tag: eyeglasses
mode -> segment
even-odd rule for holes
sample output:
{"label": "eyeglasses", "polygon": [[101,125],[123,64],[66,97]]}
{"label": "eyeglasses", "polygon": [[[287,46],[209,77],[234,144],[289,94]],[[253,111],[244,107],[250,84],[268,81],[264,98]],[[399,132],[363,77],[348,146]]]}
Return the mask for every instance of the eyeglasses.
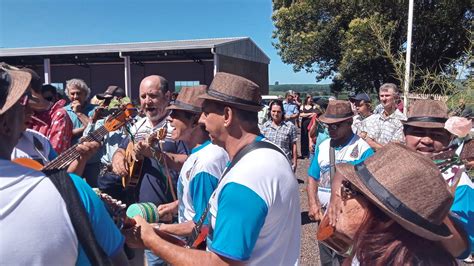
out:
{"label": "eyeglasses", "polygon": [[21,104],[19,105],[26,106],[27,104],[29,99],[29,95],[27,94],[25,94],[21,96],[18,102]]}
{"label": "eyeglasses", "polygon": [[360,194],[356,188],[349,181],[345,180],[343,180],[341,186],[341,197],[344,201],[355,197],[356,196]]}

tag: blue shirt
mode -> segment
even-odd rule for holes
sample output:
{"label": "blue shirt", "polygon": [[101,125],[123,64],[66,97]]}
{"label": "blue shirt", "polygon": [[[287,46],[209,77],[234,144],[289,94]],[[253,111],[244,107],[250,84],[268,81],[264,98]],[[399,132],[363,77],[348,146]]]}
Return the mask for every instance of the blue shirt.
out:
{"label": "blue shirt", "polygon": [[[125,239],[114,223],[107,211],[102,201],[97,196],[95,193],[83,179],[74,174],[69,174],[74,184],[83,203],[91,224],[97,241],[104,251],[109,257],[113,257],[122,249]],[[83,249],[79,244],[79,251],[76,265],[91,265],[87,256]]]}
{"label": "blue shirt", "polygon": [[[84,125],[82,123],[79,119],[76,113],[72,110],[71,103],[64,107],[73,124],[73,129],[80,128]],[[81,112],[90,117],[92,116],[96,107],[95,105],[90,104],[86,104],[86,105]],[[77,136],[72,138],[71,143],[72,145],[76,143],[77,143],[81,136]]]}

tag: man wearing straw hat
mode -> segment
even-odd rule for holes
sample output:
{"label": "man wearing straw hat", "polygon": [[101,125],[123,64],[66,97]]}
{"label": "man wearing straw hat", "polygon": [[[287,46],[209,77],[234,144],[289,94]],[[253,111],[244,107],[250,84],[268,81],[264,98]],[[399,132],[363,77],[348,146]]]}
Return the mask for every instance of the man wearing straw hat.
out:
{"label": "man wearing straw hat", "polygon": [[[25,128],[26,113],[30,112],[28,105],[29,89],[32,74],[23,71],[0,69],[0,170],[0,189],[2,193],[0,201],[2,237],[0,239],[0,256],[4,265],[86,265],[91,263],[93,257],[89,251],[91,246],[83,246],[80,241],[79,235],[86,235],[75,230],[74,222],[70,213],[62,196],[51,180],[44,173],[21,166],[10,161],[11,154]],[[124,239],[108,214],[102,202],[85,182],[77,175],[71,174],[66,177],[71,179],[73,189],[77,190],[79,202],[85,206],[84,211],[90,220],[81,222],[88,223],[93,231],[93,235],[87,235],[97,241],[99,247],[105,255],[111,257],[113,262],[122,265],[127,261],[122,249]]]}
{"label": "man wearing straw hat", "polygon": [[444,102],[433,100],[419,100],[411,104],[407,120],[404,124],[404,129],[407,147],[433,159],[438,166],[445,180],[455,193],[454,202],[450,210],[455,214],[455,219],[465,230],[468,236],[471,248],[462,243],[459,246],[450,241],[446,246],[455,257],[462,258],[468,257],[470,253],[474,253],[474,226],[471,224],[474,219],[473,215],[474,211],[474,186],[469,177],[464,171],[464,166],[462,161],[456,161],[456,154],[451,151],[449,144],[454,137],[449,131],[445,129],[445,123],[448,118],[448,108]]}
{"label": "man wearing straw hat", "polygon": [[[201,85],[202,86],[188,87],[183,87],[172,105],[166,109],[171,110],[169,117],[170,124],[173,128],[172,135],[173,140],[182,140],[190,150],[192,149],[190,154],[184,163],[179,175],[177,189],[178,200],[172,203],[165,204],[158,206],[158,212],[162,215],[178,213],[178,220],[179,224],[163,224],[159,226],[160,230],[176,235],[183,236],[189,236],[205,211],[208,202],[211,195],[217,186],[219,180],[229,160],[228,155],[224,149],[212,143],[209,139],[209,135],[204,126],[198,122],[202,112],[202,104],[203,100],[198,97],[206,93],[207,86]],[[207,218],[202,224],[208,224]]]}
{"label": "man wearing straw hat", "polygon": [[[311,220],[320,220],[324,209],[327,207],[331,194],[331,183],[335,173],[334,164],[347,163],[356,164],[363,161],[373,155],[373,151],[368,144],[352,131],[353,114],[350,102],[339,100],[334,100],[329,102],[326,112],[320,117],[319,121],[328,128],[330,138],[325,140],[316,148],[314,157],[308,170],[308,181],[307,192],[309,208],[308,215]],[[338,263],[339,257],[324,245],[319,245],[321,265],[331,265],[331,263]]]}
{"label": "man wearing straw hat", "polygon": [[208,252],[186,249],[170,244],[154,233],[153,228],[139,217],[135,217],[138,226],[131,230],[133,234],[128,234],[127,243],[143,244],[171,264],[190,265],[222,265],[242,263],[254,265],[294,265],[298,263],[300,247],[300,232],[301,224],[298,186],[289,162],[281,150],[273,144],[264,141],[259,133],[257,112],[261,109],[261,98],[259,88],[254,82],[238,76],[221,72],[217,73],[204,98],[202,121],[213,143],[224,148],[232,161],[224,173],[209,202],[210,233],[208,237]]}

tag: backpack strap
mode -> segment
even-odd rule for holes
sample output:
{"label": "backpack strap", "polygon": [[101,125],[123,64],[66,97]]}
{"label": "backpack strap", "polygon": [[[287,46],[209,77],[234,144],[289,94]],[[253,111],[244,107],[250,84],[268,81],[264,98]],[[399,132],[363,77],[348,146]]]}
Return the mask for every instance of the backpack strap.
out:
{"label": "backpack strap", "polygon": [[50,179],[60,194],[66,204],[66,208],[80,244],[84,250],[92,266],[93,265],[112,265],[109,258],[96,240],[90,221],[78,192],[68,173],[64,170],[50,170],[44,171],[45,175]]}

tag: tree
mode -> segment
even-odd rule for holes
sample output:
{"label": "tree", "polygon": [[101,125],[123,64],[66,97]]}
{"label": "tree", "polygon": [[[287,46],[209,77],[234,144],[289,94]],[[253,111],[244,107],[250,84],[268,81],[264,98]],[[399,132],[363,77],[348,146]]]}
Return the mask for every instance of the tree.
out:
{"label": "tree", "polygon": [[[406,41],[408,4],[408,0],[388,1],[377,0],[369,1],[300,0],[273,0],[273,19],[276,28],[272,37],[276,40],[274,44],[283,62],[293,65],[294,71],[305,71],[315,73],[316,80],[320,80],[338,75],[337,80],[339,88],[341,81],[346,89],[367,90],[377,89],[384,82],[402,83],[397,75],[396,66],[386,55],[388,49],[391,54],[404,54],[406,47]],[[462,56],[469,44],[469,30],[474,16],[470,0],[447,1],[421,0],[415,1],[412,52],[412,63],[419,69],[437,73],[454,71],[455,67],[451,62]],[[382,47],[378,38],[381,36],[390,42],[388,47]],[[378,31],[378,37],[373,31]]]}

